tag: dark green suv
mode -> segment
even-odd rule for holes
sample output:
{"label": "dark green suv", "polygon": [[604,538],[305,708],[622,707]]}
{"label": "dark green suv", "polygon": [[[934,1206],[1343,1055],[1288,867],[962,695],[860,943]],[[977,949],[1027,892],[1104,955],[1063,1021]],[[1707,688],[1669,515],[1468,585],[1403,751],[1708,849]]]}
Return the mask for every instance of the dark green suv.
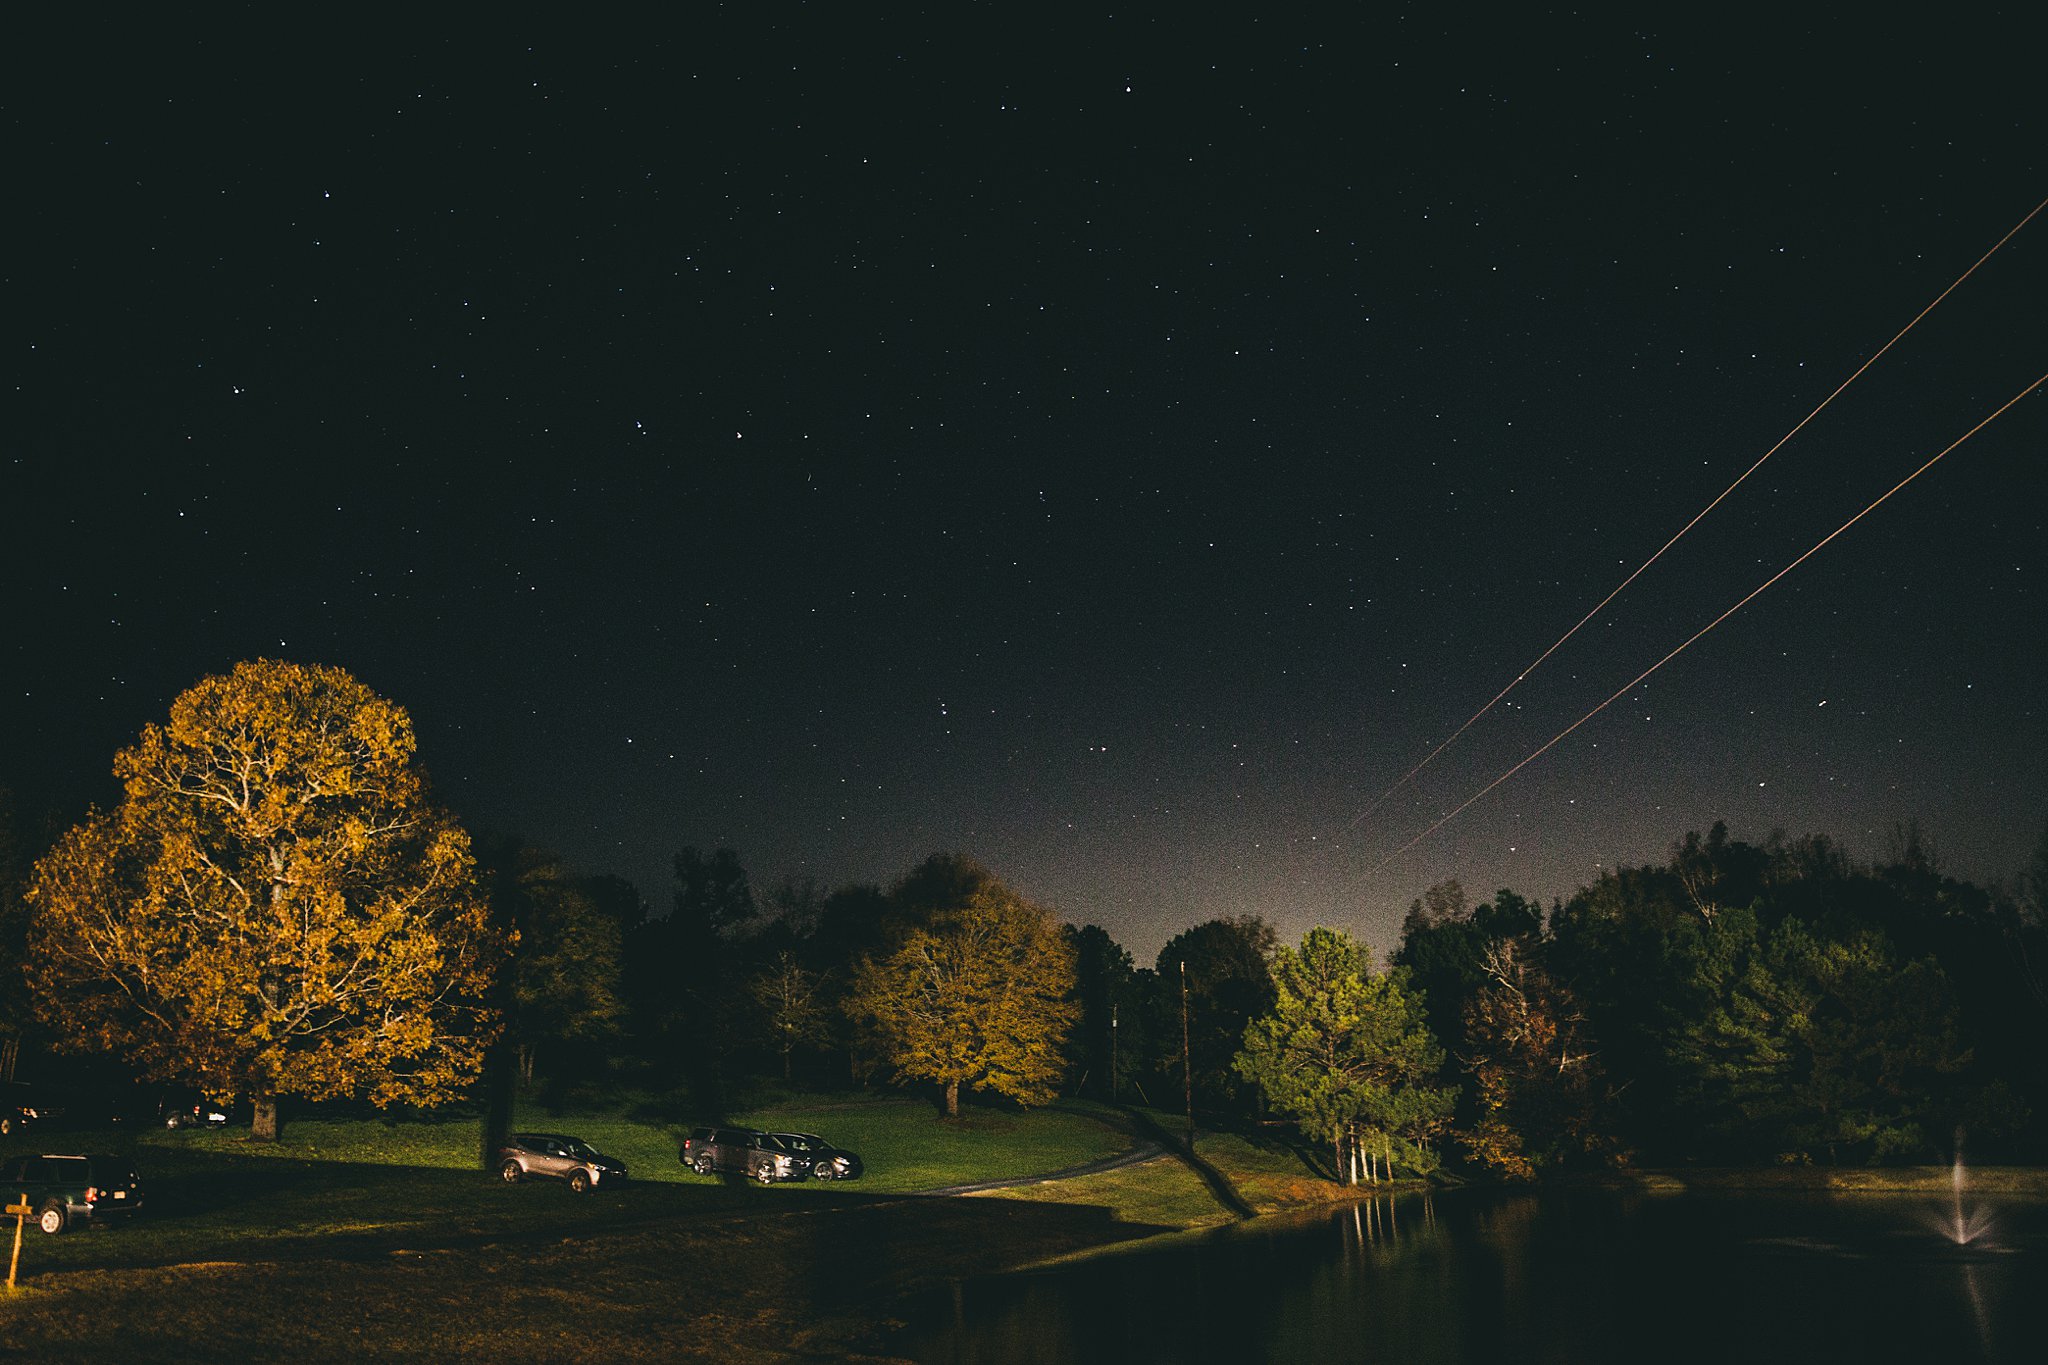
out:
{"label": "dark green suv", "polygon": [[0,1190],[11,1204],[19,1199],[33,1209],[36,1226],[46,1234],[62,1233],[75,1222],[98,1222],[139,1213],[143,1203],[143,1185],[131,1164],[124,1158],[107,1155],[64,1155],[46,1154],[13,1158],[0,1172]]}

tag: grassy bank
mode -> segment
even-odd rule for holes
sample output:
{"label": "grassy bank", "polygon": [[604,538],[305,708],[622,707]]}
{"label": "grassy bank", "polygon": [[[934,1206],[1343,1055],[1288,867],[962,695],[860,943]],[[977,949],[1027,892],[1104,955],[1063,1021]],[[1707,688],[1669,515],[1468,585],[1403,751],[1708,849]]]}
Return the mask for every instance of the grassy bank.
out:
{"label": "grassy bank", "polygon": [[[1333,1183],[1309,1166],[1300,1144],[1284,1137],[1227,1132],[1202,1134],[1191,1155],[1170,1139],[1167,1153],[1142,1163],[1058,1181],[995,1191],[986,1196],[1102,1208],[1121,1221],[1186,1230],[1216,1226],[1270,1213],[1354,1200],[1368,1194],[1368,1187],[1347,1188]],[[1125,1122],[1113,1113],[1105,1121]]]}

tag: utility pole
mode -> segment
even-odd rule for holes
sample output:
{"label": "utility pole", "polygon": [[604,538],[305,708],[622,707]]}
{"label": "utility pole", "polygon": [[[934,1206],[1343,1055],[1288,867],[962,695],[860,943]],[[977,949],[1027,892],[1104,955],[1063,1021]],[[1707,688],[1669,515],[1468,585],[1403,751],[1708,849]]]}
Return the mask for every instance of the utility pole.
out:
{"label": "utility pole", "polygon": [[1195,1140],[1195,1130],[1192,1107],[1192,1079],[1189,1042],[1189,1003],[1186,964],[1183,958],[1179,964],[1181,984],[1181,1007],[1183,1031],[1183,1063],[1186,1118],[1186,1143],[1188,1151],[1192,1154]]}

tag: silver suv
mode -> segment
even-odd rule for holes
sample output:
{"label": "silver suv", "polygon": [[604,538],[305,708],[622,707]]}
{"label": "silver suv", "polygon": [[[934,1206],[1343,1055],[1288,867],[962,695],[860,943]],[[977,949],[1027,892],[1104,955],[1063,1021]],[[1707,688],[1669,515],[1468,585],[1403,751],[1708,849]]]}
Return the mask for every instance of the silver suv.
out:
{"label": "silver suv", "polygon": [[499,1175],[508,1184],[535,1177],[565,1180],[573,1193],[584,1193],[601,1183],[614,1184],[625,1182],[629,1175],[625,1163],[599,1152],[576,1137],[554,1134],[512,1133],[499,1153]]}

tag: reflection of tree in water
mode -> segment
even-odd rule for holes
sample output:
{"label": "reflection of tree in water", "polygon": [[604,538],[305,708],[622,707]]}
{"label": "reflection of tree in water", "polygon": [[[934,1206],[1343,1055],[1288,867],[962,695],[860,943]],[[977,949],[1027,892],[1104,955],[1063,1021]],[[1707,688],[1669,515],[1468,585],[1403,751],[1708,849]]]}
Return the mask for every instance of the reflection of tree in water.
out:
{"label": "reflection of tree in water", "polygon": [[1346,1262],[1351,1261],[1355,1255],[1370,1261],[1375,1253],[1409,1246],[1434,1239],[1438,1232],[1434,1196],[1426,1192],[1419,1195],[1379,1197],[1358,1201],[1339,1214],[1335,1220],[1342,1235]]}

